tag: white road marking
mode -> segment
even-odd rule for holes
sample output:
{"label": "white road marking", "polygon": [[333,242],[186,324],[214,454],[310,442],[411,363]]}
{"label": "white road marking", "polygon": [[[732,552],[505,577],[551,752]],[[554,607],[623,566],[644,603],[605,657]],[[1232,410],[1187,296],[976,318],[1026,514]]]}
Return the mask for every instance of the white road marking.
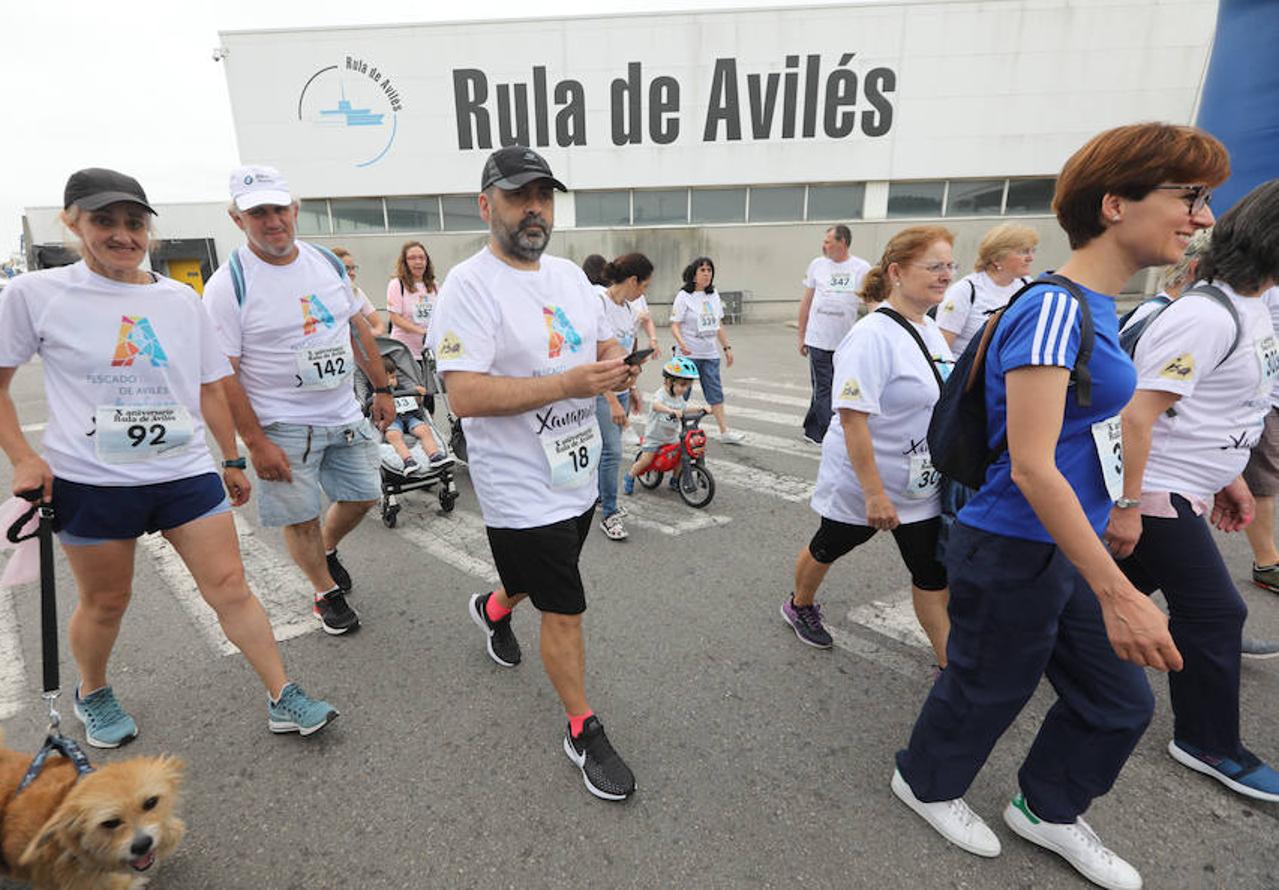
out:
{"label": "white road marking", "polygon": [[20,712],[26,704],[38,700],[38,689],[27,689],[25,664],[18,632],[17,618],[13,603],[13,592],[8,588],[0,587],[0,720],[5,720]]}
{"label": "white road marking", "polygon": [[[738,404],[734,404],[725,409],[730,422],[735,424],[738,419],[762,422],[797,429],[802,429],[803,415],[764,411],[747,407]],[[797,432],[795,441],[803,441]]]}
{"label": "white road marking", "polygon": [[707,463],[717,482],[744,489],[766,496],[774,496],[796,503],[808,503],[813,493],[815,483],[806,479],[772,472],[720,459],[708,459]]}
{"label": "white road marking", "polygon": [[909,593],[904,598],[889,602],[877,601],[857,606],[850,610],[847,617],[849,621],[875,631],[907,645],[931,651],[931,645],[918,623]]}
{"label": "white road marking", "polygon": [[466,574],[474,576],[494,587],[500,583],[496,570],[489,559],[490,547],[482,517],[469,511],[455,509],[452,513],[442,514],[432,513],[419,521],[417,513],[393,529],[395,533],[413,545]]}
{"label": "white road marking", "polygon": [[785,391],[807,393],[811,393],[811,386],[808,384],[796,384],[787,382],[771,380],[760,378],[746,377],[744,378],[738,378],[739,382],[753,386],[762,387],[766,389],[770,388],[781,389]]}
{"label": "white road marking", "polygon": [[[793,396],[781,395],[760,390],[726,386],[722,388],[726,395],[744,399],[767,402],[779,405],[802,408],[807,410],[810,404],[810,399]],[[733,403],[727,403],[726,408],[727,413],[731,417],[733,409]]]}
{"label": "white road marking", "polygon": [[[237,516],[236,527],[248,582],[268,613],[276,640],[280,641],[318,630],[320,626],[312,615],[312,587],[289,557],[259,539],[254,529]],[[237,649],[223,634],[215,613],[203,600],[192,577],[174,548],[160,535],[144,535],[140,540],[141,547],[151,559],[158,573],[213,649],[223,656],[238,653]]]}
{"label": "white road marking", "polygon": [[[797,438],[786,438],[745,430],[737,429],[744,437],[742,442],[737,445],[725,445],[721,443],[721,448],[725,450],[747,446],[766,451],[815,460],[821,460],[820,448]],[[708,437],[720,443],[721,435],[718,431],[710,431]]]}
{"label": "white road marking", "polygon": [[627,509],[628,514],[624,519],[625,524],[656,531],[673,536],[702,529],[726,524],[732,521],[729,516],[691,507],[684,503],[678,494],[667,489],[669,475],[665,475],[659,488],[652,492],[644,490],[637,483],[635,496],[619,495],[619,504]]}
{"label": "white road marking", "polygon": [[883,647],[864,637],[832,626],[826,625],[835,646],[857,656],[873,662],[883,668],[908,678],[917,679],[926,676],[927,667],[925,663],[911,659],[899,653]]}

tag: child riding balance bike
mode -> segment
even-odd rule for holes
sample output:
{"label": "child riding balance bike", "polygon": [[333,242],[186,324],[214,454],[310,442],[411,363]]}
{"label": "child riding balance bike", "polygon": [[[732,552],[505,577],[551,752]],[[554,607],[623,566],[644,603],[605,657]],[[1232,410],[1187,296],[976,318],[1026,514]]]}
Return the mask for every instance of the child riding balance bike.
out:
{"label": "child riding balance bike", "polygon": [[706,433],[700,429],[700,421],[710,410],[704,406],[690,408],[687,401],[693,384],[700,376],[696,365],[687,357],[675,356],[663,366],[663,385],[652,396],[646,429],[641,439],[641,449],[634,464],[623,480],[623,489],[626,495],[633,495],[636,478],[645,488],[654,489],[659,486],[665,472],[672,472],[672,484],[686,503],[695,508],[706,507],[714,497],[715,487],[713,477],[705,465]]}

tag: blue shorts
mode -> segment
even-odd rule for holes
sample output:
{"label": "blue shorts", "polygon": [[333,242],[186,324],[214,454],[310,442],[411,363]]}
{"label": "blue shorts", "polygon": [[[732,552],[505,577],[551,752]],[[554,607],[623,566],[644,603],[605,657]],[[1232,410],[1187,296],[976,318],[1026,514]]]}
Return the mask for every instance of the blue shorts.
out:
{"label": "blue shorts", "polygon": [[408,434],[413,435],[418,427],[425,425],[425,421],[423,419],[411,414],[397,415],[387,427],[387,431],[395,430],[403,434]]}
{"label": "blue shorts", "polygon": [[691,358],[699,371],[699,382],[705,399],[708,405],[713,406],[723,404],[724,398],[720,375],[720,359]]}
{"label": "blue shorts", "polygon": [[300,524],[318,518],[323,508],[322,494],[335,502],[376,501],[381,497],[377,433],[365,418],[351,424],[331,427],[302,425],[277,422],[263,428],[268,439],[283,449],[290,462],[292,482],[260,480],[258,488],[259,515],[263,526],[276,527]]}
{"label": "blue shorts", "polygon": [[230,510],[222,482],[216,473],[212,472],[173,481],[135,486],[97,486],[55,478],[53,486],[54,528],[62,544],[72,546],[91,546],[114,540],[133,540],[146,533],[173,529],[198,519]]}

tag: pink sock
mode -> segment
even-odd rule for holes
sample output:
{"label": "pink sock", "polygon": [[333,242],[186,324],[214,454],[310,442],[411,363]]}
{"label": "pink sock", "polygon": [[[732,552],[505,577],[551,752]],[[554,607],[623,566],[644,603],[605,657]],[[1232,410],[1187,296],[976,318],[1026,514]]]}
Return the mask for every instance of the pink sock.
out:
{"label": "pink sock", "polygon": [[487,599],[485,606],[485,611],[488,618],[491,622],[497,622],[510,615],[512,610],[501,606],[497,601],[495,595],[491,593]]}
{"label": "pink sock", "polygon": [[586,720],[593,715],[593,711],[588,708],[582,715],[568,715],[571,736],[575,738],[581,735]]}

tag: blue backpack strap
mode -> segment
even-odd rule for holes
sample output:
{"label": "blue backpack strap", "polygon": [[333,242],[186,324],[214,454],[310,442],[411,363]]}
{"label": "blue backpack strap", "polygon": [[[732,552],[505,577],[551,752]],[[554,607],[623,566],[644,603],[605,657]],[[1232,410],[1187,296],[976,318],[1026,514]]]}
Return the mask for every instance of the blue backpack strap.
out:
{"label": "blue backpack strap", "polygon": [[341,259],[329,249],[319,245],[306,242],[328,260],[334,267],[339,279],[345,282],[349,280],[345,266]]}
{"label": "blue backpack strap", "polygon": [[235,248],[231,252],[229,267],[235,297],[238,306],[243,306],[246,290],[243,265],[239,255],[239,248]]}
{"label": "blue backpack strap", "polygon": [[1121,332],[1129,323],[1132,318],[1141,307],[1150,304],[1159,304],[1156,308],[1170,304],[1173,300],[1165,294],[1158,294],[1143,300],[1119,318],[1119,327]]}

